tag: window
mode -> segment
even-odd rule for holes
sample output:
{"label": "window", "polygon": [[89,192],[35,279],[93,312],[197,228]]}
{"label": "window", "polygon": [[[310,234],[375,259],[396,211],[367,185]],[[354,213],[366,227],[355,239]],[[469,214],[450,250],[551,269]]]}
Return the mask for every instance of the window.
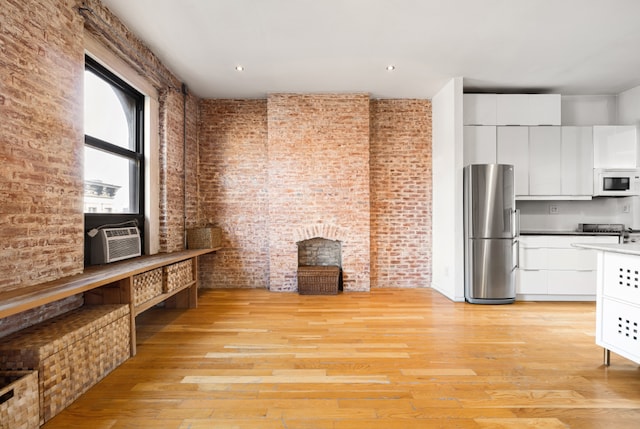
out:
{"label": "window", "polygon": [[144,96],[87,56],[84,83],[84,127],[85,131],[84,170],[84,198],[85,212],[139,214],[143,211],[143,140]]}
{"label": "window", "polygon": [[[93,59],[85,56],[84,88],[84,130],[85,134],[84,157],[84,209],[86,230],[105,225],[114,225],[136,221],[143,235],[144,217],[144,111],[145,99],[143,95]],[[87,259],[87,247],[85,243],[85,262]]]}

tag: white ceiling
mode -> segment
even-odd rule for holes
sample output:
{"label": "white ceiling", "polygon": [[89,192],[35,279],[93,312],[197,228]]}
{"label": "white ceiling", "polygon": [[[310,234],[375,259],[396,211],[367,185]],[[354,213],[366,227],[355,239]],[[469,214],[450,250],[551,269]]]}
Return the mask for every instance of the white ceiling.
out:
{"label": "white ceiling", "polygon": [[[263,98],[271,92],[321,93],[364,92],[375,98],[431,98],[451,77],[464,76],[465,90],[516,92],[548,92],[597,95],[616,94],[640,84],[640,0],[134,0],[102,0],[105,5],[151,48],[171,71],[189,87],[190,91],[203,98]],[[392,73],[385,69],[390,63],[397,67]],[[246,69],[240,73],[234,69],[240,64]]]}

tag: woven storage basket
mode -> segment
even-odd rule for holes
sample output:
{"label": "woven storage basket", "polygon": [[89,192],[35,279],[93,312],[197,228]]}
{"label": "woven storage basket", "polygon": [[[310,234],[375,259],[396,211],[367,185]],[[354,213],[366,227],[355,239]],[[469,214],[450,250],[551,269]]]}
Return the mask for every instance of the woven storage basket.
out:
{"label": "woven storage basket", "polygon": [[0,372],[0,429],[36,429],[40,427],[38,391],[38,376],[36,371],[7,371],[5,372]]}
{"label": "woven storage basket", "polygon": [[98,305],[82,307],[5,337],[0,344],[0,370],[15,370],[34,369],[38,371],[40,424],[48,421],[130,356],[130,322],[128,305]]}
{"label": "woven storage basket", "polygon": [[173,291],[193,282],[193,271],[192,260],[188,260],[170,265],[164,267],[165,282],[164,282],[165,292]]}
{"label": "woven storage basket", "polygon": [[139,274],[133,276],[134,300],[134,305],[139,305],[163,293],[163,273],[162,268],[156,269]]}
{"label": "woven storage basket", "polygon": [[337,294],[339,288],[340,268],[337,266],[300,266],[297,271],[298,285],[298,293],[302,295],[330,295]]}
{"label": "woven storage basket", "polygon": [[220,228],[216,227],[204,227],[202,228],[195,228],[187,229],[187,247],[190,249],[202,249],[217,248],[221,246],[222,232]]}

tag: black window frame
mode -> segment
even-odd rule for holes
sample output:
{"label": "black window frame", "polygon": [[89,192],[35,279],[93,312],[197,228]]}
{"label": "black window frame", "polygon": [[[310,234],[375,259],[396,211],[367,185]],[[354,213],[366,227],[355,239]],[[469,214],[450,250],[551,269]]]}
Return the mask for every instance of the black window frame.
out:
{"label": "black window frame", "polygon": [[[135,161],[138,167],[138,175],[130,175],[136,183],[132,184],[137,193],[137,198],[130,193],[130,201],[136,198],[137,209],[129,213],[98,213],[84,212],[85,229],[84,252],[85,267],[90,265],[90,245],[91,239],[87,233],[91,230],[106,225],[112,226],[136,224],[140,231],[142,243],[144,243],[145,235],[145,169],[144,136],[145,96],[94,59],[85,54],[85,70],[90,71],[108,83],[135,99],[135,151],[104,141],[95,137],[84,134],[84,147],[90,147],[96,149]],[[144,255],[144,245],[142,251]],[[133,207],[134,203],[129,205]]]}

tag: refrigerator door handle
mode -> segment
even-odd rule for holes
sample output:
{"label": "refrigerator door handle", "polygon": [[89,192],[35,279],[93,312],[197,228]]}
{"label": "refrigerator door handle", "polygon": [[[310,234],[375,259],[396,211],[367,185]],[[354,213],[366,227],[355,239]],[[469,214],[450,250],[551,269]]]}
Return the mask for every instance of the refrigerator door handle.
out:
{"label": "refrigerator door handle", "polygon": [[514,239],[514,244],[516,247],[516,260],[514,269],[519,269],[520,267],[520,241],[516,239],[515,241]]}
{"label": "refrigerator door handle", "polygon": [[519,237],[520,235],[520,210],[518,209],[514,209],[513,212],[514,218],[513,223],[514,227],[513,236],[515,237]]}

